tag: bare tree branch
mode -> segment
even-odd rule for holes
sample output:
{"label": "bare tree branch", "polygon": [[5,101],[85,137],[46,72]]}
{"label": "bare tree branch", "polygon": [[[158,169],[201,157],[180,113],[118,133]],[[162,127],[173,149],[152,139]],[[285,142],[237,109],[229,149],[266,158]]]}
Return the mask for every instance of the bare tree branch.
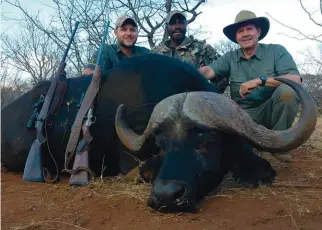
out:
{"label": "bare tree branch", "polygon": [[[318,26],[322,27],[322,23],[317,22],[312,16],[314,14],[310,12],[304,7],[302,0],[299,0],[301,6],[305,13],[309,16],[310,20]],[[320,4],[321,2],[321,0],[320,0]]]}
{"label": "bare tree branch", "polygon": [[19,36],[1,34],[0,38],[2,43],[2,52],[3,56],[7,58],[7,65],[8,65],[19,70],[30,74],[33,83],[35,84],[41,81],[48,79],[51,75],[58,64],[57,47],[55,44],[49,42],[47,35],[43,33],[39,33],[35,25],[29,21],[25,21],[21,26],[21,30],[19,32]]}
{"label": "bare tree branch", "polygon": [[[53,13],[45,15],[46,20],[41,20],[42,16],[41,12],[30,12],[21,5],[22,0],[3,0],[6,4],[19,10],[21,15],[17,14],[13,18],[7,17],[3,19],[12,22],[23,27],[23,39],[13,36],[9,36],[5,30],[1,35],[1,40],[4,45],[5,52],[9,59],[11,67],[31,74],[33,84],[48,78],[55,67],[69,40],[74,26],[75,21],[79,21],[80,25],[78,29],[67,58],[67,71],[74,75],[81,73],[88,60],[101,43],[106,20],[110,20],[110,29],[108,32],[108,43],[115,43],[114,26],[115,22],[118,17],[124,15],[130,15],[135,18],[139,26],[139,32],[140,44],[144,45],[148,43],[151,49],[159,42],[167,39],[168,35],[164,27],[166,15],[173,9],[180,9],[180,5],[185,5],[184,11],[188,14],[188,23],[192,23],[200,13],[196,11],[206,0],[178,0],[174,1],[170,0],[66,0],[54,0],[50,3],[46,3]],[[201,32],[200,28],[196,31]]]}
{"label": "bare tree branch", "polygon": [[[299,38],[297,37],[292,37],[298,39],[299,40],[304,40],[306,39],[314,41],[321,43],[322,43],[322,40],[317,39],[322,35],[316,35],[318,36],[312,35],[307,35],[302,32],[299,30],[291,26],[285,24],[279,21],[273,17],[268,13],[266,11],[266,14],[276,22],[281,25],[296,32],[297,32],[298,37],[299,36],[303,36]],[[293,36],[288,35],[286,36],[291,37]],[[281,32],[280,34],[282,34]]]}

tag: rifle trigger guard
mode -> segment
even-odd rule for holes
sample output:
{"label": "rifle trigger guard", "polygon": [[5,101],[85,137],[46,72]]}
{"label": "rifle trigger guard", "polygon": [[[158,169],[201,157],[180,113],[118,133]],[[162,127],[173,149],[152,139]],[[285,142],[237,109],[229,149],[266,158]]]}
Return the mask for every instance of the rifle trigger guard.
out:
{"label": "rifle trigger guard", "polygon": [[80,154],[83,150],[84,148],[88,146],[89,142],[85,139],[82,139],[79,143],[76,150],[76,154]]}
{"label": "rifle trigger guard", "polygon": [[91,124],[94,124],[96,121],[96,116],[93,116],[91,119]]}
{"label": "rifle trigger guard", "polygon": [[53,125],[51,121],[48,121],[50,122],[46,122],[48,123],[46,124],[48,128],[51,128]]}

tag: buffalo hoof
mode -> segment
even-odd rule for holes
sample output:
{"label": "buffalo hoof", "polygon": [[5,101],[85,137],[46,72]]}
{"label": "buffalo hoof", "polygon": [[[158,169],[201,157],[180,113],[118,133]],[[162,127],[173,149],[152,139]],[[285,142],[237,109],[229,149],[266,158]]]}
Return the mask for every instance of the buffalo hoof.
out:
{"label": "buffalo hoof", "polygon": [[254,154],[252,154],[252,155],[234,165],[233,170],[233,177],[243,183],[248,183],[252,185],[257,186],[263,184],[272,184],[274,181],[276,176],[276,172],[268,161]]}
{"label": "buffalo hoof", "polygon": [[195,202],[189,201],[189,190],[186,185],[181,183],[177,181],[166,181],[160,180],[155,182],[152,187],[151,194],[148,200],[147,205],[156,211],[164,213],[184,212],[188,212],[192,213],[196,212]]}

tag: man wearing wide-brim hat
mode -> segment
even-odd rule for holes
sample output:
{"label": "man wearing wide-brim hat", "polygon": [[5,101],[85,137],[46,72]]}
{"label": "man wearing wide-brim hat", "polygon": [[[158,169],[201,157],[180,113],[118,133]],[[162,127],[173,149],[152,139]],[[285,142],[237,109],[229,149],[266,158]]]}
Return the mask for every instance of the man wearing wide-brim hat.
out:
{"label": "man wearing wide-brim hat", "polygon": [[[226,26],[223,30],[224,34],[233,42],[239,44],[240,48],[226,53],[208,66],[202,67],[199,70],[206,78],[212,81],[216,78],[229,77],[230,85],[231,98],[250,114],[253,120],[270,129],[277,130],[284,130],[290,128],[298,111],[299,101],[294,91],[288,86],[273,79],[273,77],[278,76],[290,79],[295,81],[301,84],[301,77],[296,65],[291,55],[282,45],[274,44],[265,44],[259,43],[268,33],[270,26],[269,20],[265,17],[258,17],[252,12],[244,10],[238,13],[233,24]],[[289,162],[292,157],[288,154],[273,155],[282,161]]]}

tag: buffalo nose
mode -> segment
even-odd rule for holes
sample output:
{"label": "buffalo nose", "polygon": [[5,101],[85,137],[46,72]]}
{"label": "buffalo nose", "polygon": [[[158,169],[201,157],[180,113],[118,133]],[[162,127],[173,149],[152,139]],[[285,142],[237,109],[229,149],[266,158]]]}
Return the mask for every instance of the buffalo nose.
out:
{"label": "buffalo nose", "polygon": [[188,208],[189,204],[188,199],[188,195],[186,187],[184,184],[177,181],[169,181],[159,180],[154,182],[151,193],[148,203],[149,206],[157,211],[175,212],[176,211],[185,211],[184,209]]}

